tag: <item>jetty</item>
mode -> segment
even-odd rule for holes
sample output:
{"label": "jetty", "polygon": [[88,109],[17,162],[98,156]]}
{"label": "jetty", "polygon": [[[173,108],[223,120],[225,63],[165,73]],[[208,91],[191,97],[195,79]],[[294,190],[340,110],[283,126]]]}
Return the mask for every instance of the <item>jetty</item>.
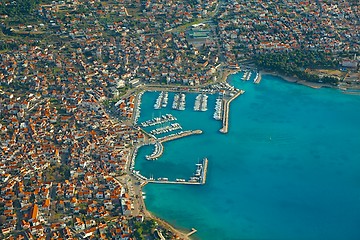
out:
{"label": "jetty", "polygon": [[158,125],[168,122],[172,121],[176,121],[177,119],[173,115],[169,114],[165,114],[160,117],[156,117],[150,120],[143,122],[139,124],[143,127],[146,127]]}
{"label": "jetty", "polygon": [[228,133],[228,127],[230,103],[239,96],[245,92],[244,90],[240,90],[233,96],[229,99],[228,100],[224,99],[223,102],[223,121],[223,126],[220,130],[221,133]]}
{"label": "jetty", "polygon": [[155,142],[155,147],[154,151],[151,155],[147,155],[146,158],[148,160],[155,160],[160,157],[163,153],[164,149],[163,145],[159,142]]}
{"label": "jetty", "polygon": [[169,135],[158,139],[160,143],[161,142],[162,143],[174,140],[188,136],[202,134],[202,130],[190,130],[186,131],[182,131],[178,133]]}
{"label": "jetty", "polygon": [[160,138],[156,139],[158,140],[154,142],[155,147],[154,151],[151,155],[147,155],[146,158],[148,160],[155,160],[161,156],[163,154],[164,148],[162,144],[162,143],[174,140],[188,136],[202,134],[202,130],[189,130],[187,131],[183,131],[173,134]]}
{"label": "jetty", "polygon": [[255,84],[259,84],[261,80],[262,76],[261,78],[261,73],[257,72],[256,73],[256,77],[255,75],[254,82]]}
{"label": "jetty", "polygon": [[193,229],[192,227],[191,232],[190,232],[185,236],[189,237],[197,232],[197,231],[194,227]]}
{"label": "jetty", "polygon": [[249,71],[245,71],[244,76],[243,74],[242,80],[246,81],[250,80],[251,74],[253,74]]}
{"label": "jetty", "polygon": [[202,179],[201,183],[204,184],[206,183],[207,173],[208,164],[208,160],[206,157],[203,162],[202,176],[201,181]]}
{"label": "jetty", "polygon": [[162,180],[148,179],[147,181],[148,183],[165,184],[173,184],[190,185],[202,185],[202,183],[197,182],[183,181],[185,182],[175,181]]}
{"label": "jetty", "polygon": [[179,123],[171,123],[170,125],[163,127],[159,127],[161,128],[154,129],[150,131],[150,134],[157,135],[170,132],[175,131],[183,128],[181,126]]}

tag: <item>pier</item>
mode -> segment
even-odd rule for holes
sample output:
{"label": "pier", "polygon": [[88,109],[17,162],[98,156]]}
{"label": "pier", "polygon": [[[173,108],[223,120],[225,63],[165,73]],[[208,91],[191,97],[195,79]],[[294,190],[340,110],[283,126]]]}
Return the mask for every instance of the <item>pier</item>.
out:
{"label": "pier", "polygon": [[203,164],[202,176],[201,180],[201,184],[205,184],[206,183],[207,173],[208,164],[208,160],[209,159],[205,158]]}
{"label": "pier", "polygon": [[[196,177],[190,177],[190,180],[186,181],[185,179],[178,179],[175,181],[169,181],[168,178],[159,178],[156,180],[152,178],[146,180],[147,183],[166,184],[172,184],[191,185],[204,185],[206,182],[208,163],[208,159],[204,158],[203,162],[200,164],[195,164],[198,166],[194,175]],[[144,177],[137,172],[135,172],[139,178],[143,178]]]}
{"label": "pier", "polygon": [[159,142],[155,142],[155,148],[154,152],[150,155],[146,156],[146,159],[149,160],[155,160],[160,157],[163,153],[164,149],[163,145]]}
{"label": "pier", "polygon": [[166,184],[173,184],[190,185],[203,185],[202,183],[198,182],[191,182],[187,181],[183,182],[174,181],[158,180],[149,180],[148,178],[147,182],[149,183]]}
{"label": "pier", "polygon": [[191,130],[187,131],[184,131],[174,134],[169,135],[158,139],[158,140],[154,142],[155,146],[155,148],[154,152],[150,155],[146,156],[146,159],[149,160],[155,160],[161,156],[163,154],[164,148],[162,144],[162,143],[174,140],[188,136],[200,134],[202,134],[202,131],[200,130]]}
{"label": "pier", "polygon": [[232,97],[228,100],[225,100],[224,98],[223,107],[224,105],[223,112],[223,126],[220,130],[221,133],[228,133],[228,123],[229,115],[230,103],[239,96],[245,92],[244,90],[240,90]]}
{"label": "pier", "polygon": [[158,139],[161,143],[170,141],[185,137],[187,136],[194,135],[202,134],[202,130],[190,130],[186,131],[183,131],[176,134],[172,134]]}
{"label": "pier", "polygon": [[179,123],[173,123],[168,126],[162,127],[155,129],[152,130],[151,129],[150,134],[157,135],[170,132],[175,131],[183,128],[181,126]]}
{"label": "pier", "polygon": [[189,237],[197,232],[197,231],[194,227],[193,229],[192,227],[191,232],[190,232],[185,236]]}
{"label": "pier", "polygon": [[255,84],[259,84],[262,78],[261,73],[257,72],[255,77],[254,82]]}
{"label": "pier", "polygon": [[173,115],[169,114],[165,114],[160,117],[156,117],[150,120],[143,122],[139,124],[143,127],[146,127],[158,125],[168,122],[172,121],[176,121],[177,119]]}

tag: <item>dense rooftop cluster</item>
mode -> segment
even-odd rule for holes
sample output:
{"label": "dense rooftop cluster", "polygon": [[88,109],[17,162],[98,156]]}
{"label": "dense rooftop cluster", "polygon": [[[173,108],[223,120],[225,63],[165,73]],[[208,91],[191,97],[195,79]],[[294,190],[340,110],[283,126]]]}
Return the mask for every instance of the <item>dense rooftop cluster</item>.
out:
{"label": "dense rooftop cluster", "polygon": [[[120,229],[118,233],[122,236],[129,237],[131,232],[128,228],[127,217],[132,214],[131,200],[127,192],[127,187],[119,183],[113,176],[121,174],[129,157],[130,146],[144,139],[143,134],[136,129],[123,125],[113,123],[92,94],[80,91],[74,91],[67,87],[62,94],[32,94],[26,95],[1,91],[0,112],[1,119],[0,128],[0,170],[1,182],[0,213],[5,219],[1,230],[4,235],[24,230],[20,232],[28,237],[60,236],[69,240],[73,235],[77,237],[104,234],[110,234],[112,230],[117,231],[115,226]],[[112,229],[106,223],[109,219],[118,221],[117,225],[112,223]]]}
{"label": "dense rooftop cluster", "polygon": [[162,0],[158,1],[153,0],[149,0],[142,3],[142,5],[144,18],[141,20],[144,22],[152,22],[159,27],[163,27],[165,31],[171,29],[180,25],[189,23],[194,20],[208,17],[208,14],[215,10],[215,7],[218,1],[214,0],[192,1],[180,1],[182,2],[171,0]]}
{"label": "dense rooftop cluster", "polygon": [[234,60],[244,58],[244,54],[251,55],[265,52],[288,51],[295,49],[301,49],[320,50],[335,53],[354,51],[359,51],[359,37],[360,33],[359,22],[359,6],[351,1],[302,1],[294,0],[272,1],[257,1],[229,0],[227,3],[222,5],[218,20],[218,32],[227,55]]}

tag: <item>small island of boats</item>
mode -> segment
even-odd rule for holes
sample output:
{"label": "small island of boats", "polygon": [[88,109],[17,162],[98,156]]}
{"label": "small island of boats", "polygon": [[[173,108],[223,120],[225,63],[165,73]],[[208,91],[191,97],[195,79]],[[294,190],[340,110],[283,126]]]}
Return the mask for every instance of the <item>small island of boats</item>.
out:
{"label": "small island of boats", "polygon": [[207,108],[207,101],[208,97],[207,95],[202,93],[202,94],[197,95],[195,101],[194,106],[194,110],[197,111],[205,111],[209,110]]}
{"label": "small island of boats", "polygon": [[186,95],[183,93],[177,93],[176,95],[175,93],[174,100],[172,105],[172,109],[176,110],[180,110],[181,111],[185,110],[186,101],[185,103]]}
{"label": "small island of boats", "polygon": [[166,108],[166,107],[168,103],[168,92],[161,91],[154,105],[154,109],[159,110],[157,109],[165,108]]}

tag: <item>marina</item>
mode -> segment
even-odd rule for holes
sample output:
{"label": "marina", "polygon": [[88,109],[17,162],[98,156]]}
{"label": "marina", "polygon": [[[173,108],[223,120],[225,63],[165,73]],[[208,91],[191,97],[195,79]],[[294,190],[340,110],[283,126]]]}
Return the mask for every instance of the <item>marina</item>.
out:
{"label": "marina", "polygon": [[[251,232],[251,236],[261,237],[268,236],[259,234],[263,226],[268,220],[258,208],[264,206],[267,211],[275,209],[290,218],[298,213],[304,219],[315,218],[314,224],[330,217],[338,217],[349,210],[349,214],[354,211],[353,204],[348,204],[341,209],[341,213],[335,214],[330,210],[325,212],[326,216],[315,216],[303,209],[283,208],[282,200],[291,201],[298,200],[303,201],[305,210],[310,205],[315,208],[322,208],[325,204],[312,201],[314,194],[325,202],[335,198],[332,205],[343,201],[343,197],[338,197],[327,192],[326,197],[316,193],[322,191],[320,186],[314,188],[317,192],[305,192],[305,197],[296,195],[295,199],[285,194],[282,188],[278,190],[277,186],[285,187],[287,193],[295,194],[306,187],[310,189],[314,186],[312,181],[318,181],[319,173],[313,166],[314,161],[325,168],[329,166],[328,157],[335,161],[338,156],[339,147],[330,154],[320,149],[320,159],[307,151],[301,153],[308,159],[301,169],[293,167],[295,162],[299,164],[304,162],[304,158],[294,158],[293,151],[301,151],[298,145],[297,137],[301,139],[300,143],[304,143],[311,132],[318,131],[316,124],[308,123],[311,129],[305,129],[301,124],[304,119],[292,118],[293,114],[304,108],[303,113],[307,112],[303,105],[305,101],[293,101],[296,111],[293,105],[282,104],[282,100],[287,93],[292,101],[294,97],[290,94],[293,89],[301,90],[301,96],[307,100],[313,90],[288,84],[281,84],[280,80],[264,75],[260,86],[253,83],[255,72],[249,82],[242,82],[242,72],[229,80],[236,86],[246,90],[246,94],[230,104],[228,134],[219,136],[220,122],[211,119],[214,112],[215,101],[219,94],[209,96],[209,111],[205,114],[194,112],[193,108],[195,98],[199,93],[187,94],[187,100],[190,105],[184,112],[171,112],[184,129],[202,129],[205,135],[164,144],[166,152],[156,161],[146,161],[144,156],[154,150],[152,146],[140,150],[136,162],[136,169],[147,178],[154,174],[156,182],[159,177],[168,178],[167,182],[188,181],[196,169],[195,164],[199,156],[207,156],[211,162],[204,187],[175,183],[169,186],[165,183],[149,184],[145,187],[147,207],[164,219],[172,219],[173,215],[179,223],[178,228],[189,229],[194,226],[198,230],[197,235],[205,239],[222,239],[223,234],[222,229],[233,223],[234,216],[233,211],[239,216],[246,215],[242,218],[241,223],[234,223],[238,229],[246,222],[246,216],[253,215],[263,224]],[[265,111],[270,107],[279,108],[279,104],[282,111],[290,113],[283,115],[285,128],[277,124],[269,126],[263,125],[263,121],[258,122],[252,119],[262,119],[265,113],[278,110]],[[159,93],[148,93],[143,97],[140,122],[151,118],[154,111],[152,106]],[[293,232],[284,234],[282,226],[295,227],[300,229],[303,225],[290,223],[281,219],[274,219],[282,225],[275,228],[278,234],[272,236],[276,237],[280,236],[293,237]],[[254,136],[265,141],[249,141],[239,136],[239,132],[247,136],[248,132],[244,132],[244,126],[248,126],[254,132]],[[195,216],[193,222],[189,223],[188,219],[183,219],[184,212],[191,217],[194,212],[198,215],[211,219],[210,223],[204,223]],[[226,187],[229,192],[236,190],[234,194],[221,196],[221,202],[209,202],[208,199],[219,199],[219,190]],[[333,179],[334,173],[339,166],[325,174],[328,178],[321,182],[321,187],[328,185],[329,179]],[[357,215],[353,214],[342,229],[344,233],[355,226],[350,220],[355,219]],[[340,175],[341,184],[335,184],[334,188],[340,190],[352,183],[347,179],[343,180]],[[241,198],[249,193],[253,194],[258,199],[264,199],[260,203],[255,201],[248,201]],[[324,97],[316,106],[323,107],[327,100],[336,105],[337,101],[329,97]],[[178,201],[194,198],[190,206],[185,208]],[[268,168],[259,169],[259,162],[263,165],[270,164],[277,172],[268,171]],[[196,146],[196,150],[179,157],[179,152],[190,149],[192,145]],[[279,116],[270,115],[265,121],[278,122]],[[279,166],[272,161],[279,156],[285,163]],[[341,168],[344,172],[354,169],[354,165],[349,164]],[[287,131],[297,126],[301,129],[298,134]],[[258,109],[251,104],[254,100],[265,108]],[[225,223],[219,226],[218,219],[220,211]],[[325,113],[331,114],[330,109],[320,110],[319,116]],[[220,100],[230,98],[230,94],[219,95]],[[308,231],[298,232],[305,238],[309,238]],[[340,153],[351,159],[351,154],[344,150]],[[198,195],[193,191],[204,191],[210,194]],[[218,209],[219,213],[208,212],[207,208]],[[289,184],[283,182],[283,175],[289,177]],[[222,202],[226,202],[227,209],[219,209]],[[235,230],[225,236],[229,238],[237,234]],[[309,175],[311,179],[302,180],[303,173]],[[209,228],[215,228],[217,233],[207,233]],[[305,183],[294,190],[294,183]],[[239,177],[238,173],[244,171],[244,167],[249,171]],[[348,192],[353,197],[354,187],[350,187]],[[261,190],[254,189],[253,180]],[[175,93],[169,93],[171,103]],[[351,147],[357,146],[358,142],[352,141]],[[267,201],[268,196],[274,195],[271,202]],[[251,230],[254,226],[249,224],[245,227]],[[324,132],[331,131],[330,127],[325,127]],[[233,198],[239,199],[242,204],[238,204]],[[257,149],[261,148],[266,150],[265,154]],[[345,107],[340,100],[338,107]],[[201,142],[207,142],[206,146],[202,147]],[[211,138],[217,139],[213,142],[207,141]],[[269,133],[273,141],[269,142]],[[235,144],[229,144],[228,138]],[[330,225],[325,223],[324,229]],[[150,107],[145,109],[147,102]],[[250,148],[252,154],[247,154]],[[287,148],[289,153],[283,153]],[[167,215],[170,208],[172,213]],[[278,172],[283,173],[280,178]],[[305,145],[311,148],[311,144]],[[259,98],[260,92],[263,97]],[[228,174],[224,175],[225,169]],[[274,132],[279,132],[277,136]]]}

